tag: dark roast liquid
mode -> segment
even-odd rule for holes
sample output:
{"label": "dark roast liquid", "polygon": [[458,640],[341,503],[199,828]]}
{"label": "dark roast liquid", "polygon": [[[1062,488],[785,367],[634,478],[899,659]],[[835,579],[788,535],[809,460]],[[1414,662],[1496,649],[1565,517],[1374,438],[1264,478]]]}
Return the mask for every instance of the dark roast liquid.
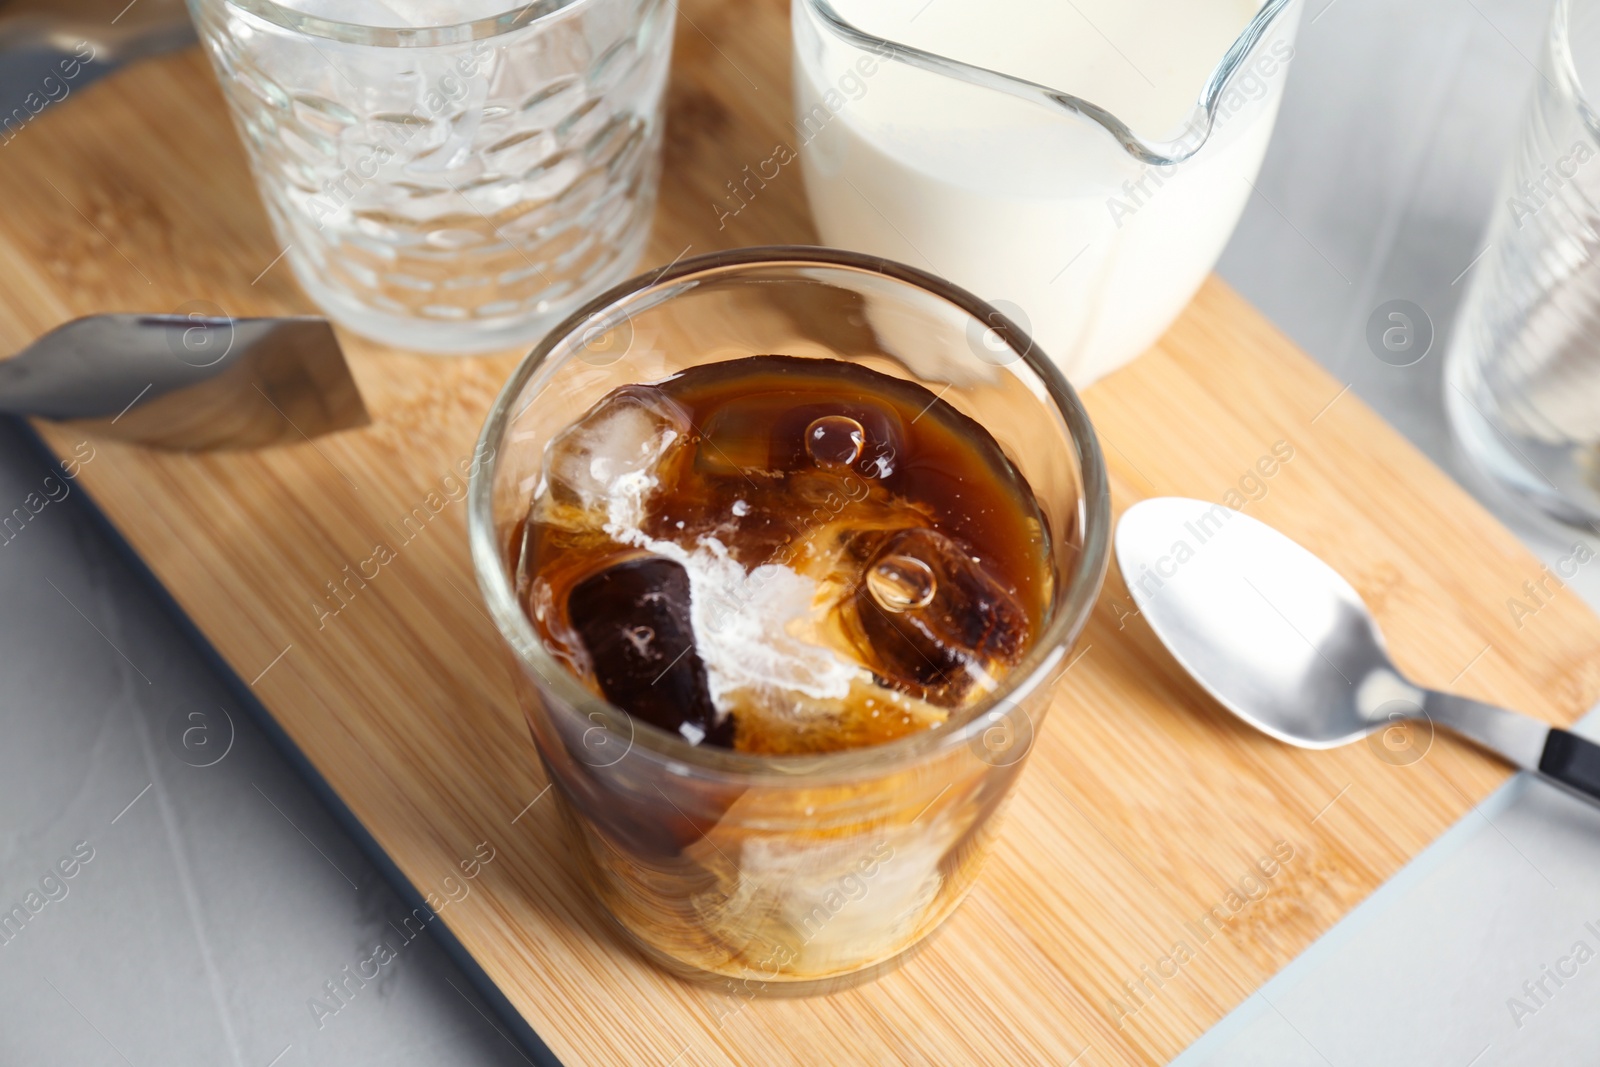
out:
{"label": "dark roast liquid", "polygon": [[[700,743],[759,753],[822,752],[873,744],[940,725],[950,712],[982,698],[1021,658],[1046,621],[1055,579],[1049,532],[1032,491],[987,431],[922,386],[843,361],[761,355],[695,367],[662,382],[616,389],[552,442],[546,457],[546,481],[531,510],[521,543],[521,589],[528,612],[549,648],[599,694],[636,717]],[[832,667],[814,677],[800,670],[794,688],[745,680],[744,662],[769,649],[729,643],[753,629],[752,619],[800,582],[815,583],[814,609],[782,631],[832,651]],[[707,568],[739,580],[717,585]],[[711,693],[721,678],[721,708]]]}

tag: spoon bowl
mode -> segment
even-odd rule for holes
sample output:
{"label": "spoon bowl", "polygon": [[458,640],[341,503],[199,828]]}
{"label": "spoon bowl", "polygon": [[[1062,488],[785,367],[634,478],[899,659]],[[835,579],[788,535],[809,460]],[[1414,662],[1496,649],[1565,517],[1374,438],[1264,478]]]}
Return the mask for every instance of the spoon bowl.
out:
{"label": "spoon bowl", "polygon": [[1154,633],[1203,688],[1230,712],[1269,735],[1298,746],[1320,750],[1346,744],[1378,731],[1419,723],[1442,725],[1522,768],[1536,771],[1591,798],[1600,798],[1600,746],[1529,717],[1461,696],[1420,688],[1404,678],[1392,663],[1379,630],[1355,588],[1322,560],[1270,526],[1218,504],[1170,496],[1142,501],[1126,509],[1115,533],[1115,552],[1129,592]]}
{"label": "spoon bowl", "polygon": [[1125,580],[1146,619],[1178,661],[1214,698],[1243,720],[1280,740],[1310,748],[1334,747],[1356,740],[1384,723],[1356,698],[1369,677],[1396,675],[1380,635],[1353,587],[1312,553],[1250,518],[1223,507],[1177,498],[1157,498],[1131,506],[1117,529],[1115,545]]}

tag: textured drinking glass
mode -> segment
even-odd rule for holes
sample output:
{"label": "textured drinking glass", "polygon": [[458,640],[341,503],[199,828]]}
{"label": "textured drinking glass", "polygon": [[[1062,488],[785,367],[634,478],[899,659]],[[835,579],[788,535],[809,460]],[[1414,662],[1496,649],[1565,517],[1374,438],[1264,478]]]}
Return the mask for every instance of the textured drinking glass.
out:
{"label": "textured drinking glass", "polygon": [[1595,341],[1600,312],[1600,123],[1594,107],[1600,82],[1600,1],[1558,0],[1545,42],[1533,99],[1499,194],[1483,254],[1459,314],[1447,362],[1446,398],[1456,436],[1467,453],[1496,481],[1559,519],[1589,528],[1600,522],[1600,348]]}
{"label": "textured drinking glass", "polygon": [[[720,981],[729,993],[822,991],[872,976],[891,966],[949,915],[970,888],[997,829],[997,814],[1014,784],[1105,573],[1110,523],[1107,482],[1096,440],[1080,402],[1055,367],[991,307],[927,274],[869,257],[817,248],[769,248],[702,256],[624,284],[594,301],[553,331],[520,366],[495,403],[482,434],[470,498],[470,540],[478,580],[499,629],[514,654],[521,701],[588,886],[628,939],[649,957],[682,976]],[[761,756],[699,746],[631,717],[593,694],[543,646],[517,597],[519,531],[541,476],[546,443],[604,395],[620,385],[653,381],[695,365],[771,353],[850,360],[922,384],[989,430],[1035,491],[1049,527],[1056,570],[1048,615],[1034,645],[990,698],[935,729],[881,745],[816,756]]]}
{"label": "textured drinking glass", "polygon": [[646,240],[658,181],[663,99],[676,8],[673,0],[552,0],[512,6],[505,0],[359,0],[190,0],[190,6],[252,161],[255,179],[286,260],[311,298],[342,325],[398,347],[463,354],[531,342],[577,305],[631,273]]}

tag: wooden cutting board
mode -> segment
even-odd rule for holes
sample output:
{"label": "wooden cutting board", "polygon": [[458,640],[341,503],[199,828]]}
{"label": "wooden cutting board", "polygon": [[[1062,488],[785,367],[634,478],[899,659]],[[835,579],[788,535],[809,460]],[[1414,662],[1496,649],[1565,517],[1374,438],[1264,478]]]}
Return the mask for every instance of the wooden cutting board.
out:
{"label": "wooden cutting board", "polygon": [[[417,888],[430,892],[486,839],[499,851],[470,898],[441,917],[567,1064],[1163,1063],[1262,983],[1506,777],[1504,768],[1444,737],[1413,765],[1385,763],[1366,743],[1323,754],[1292,750],[1240,727],[1179,673],[1137,617],[1114,572],[1038,741],[998,849],[968,903],[919,957],[874,985],[826,998],[748,1002],[680,984],[639,961],[611,938],[569,871],[556,819],[540,771],[467,561],[464,505],[445,492],[513,358],[439,359],[396,354],[347,337],[374,426],[308,444],[247,455],[167,455],[100,441],[80,481]],[[1600,623],[1568,592],[1529,600],[1542,567],[1462,491],[1215,279],[1155,350],[1086,393],[1107,454],[1117,509],[1149,495],[1244,496],[1247,512],[1281,528],[1337,566],[1374,608],[1401,665],[1417,679],[1570,723],[1600,692]],[[129,70],[53,106],[0,151],[0,342],[15,348],[67,318],[103,310],[163,311],[206,299],[237,315],[313,311],[281,263],[208,66],[194,51]],[[786,5],[780,0],[685,0],[676,47],[664,187],[649,262],[741,244],[813,241],[796,168],[788,167],[720,230],[725,184],[790,141]],[[326,616],[325,585],[370,556],[392,522],[433,498],[439,514],[335,616]],[[47,427],[46,437],[65,456],[79,436]]]}

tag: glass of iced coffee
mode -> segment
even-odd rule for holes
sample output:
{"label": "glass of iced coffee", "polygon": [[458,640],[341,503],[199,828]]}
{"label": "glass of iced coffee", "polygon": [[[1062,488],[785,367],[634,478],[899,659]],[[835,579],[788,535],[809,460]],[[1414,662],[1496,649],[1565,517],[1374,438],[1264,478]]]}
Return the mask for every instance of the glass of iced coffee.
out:
{"label": "glass of iced coffee", "polygon": [[565,321],[520,365],[493,407],[483,433],[470,502],[472,554],[484,597],[515,658],[523,708],[588,886],[627,939],[663,967],[738,992],[826,992],[892,967],[949,915],[971,886],[1105,573],[1110,521],[1106,474],[1085,410],[1060,374],[1017,328],[976,297],[912,268],[832,249],[754,248],[690,259],[615,288]]}

